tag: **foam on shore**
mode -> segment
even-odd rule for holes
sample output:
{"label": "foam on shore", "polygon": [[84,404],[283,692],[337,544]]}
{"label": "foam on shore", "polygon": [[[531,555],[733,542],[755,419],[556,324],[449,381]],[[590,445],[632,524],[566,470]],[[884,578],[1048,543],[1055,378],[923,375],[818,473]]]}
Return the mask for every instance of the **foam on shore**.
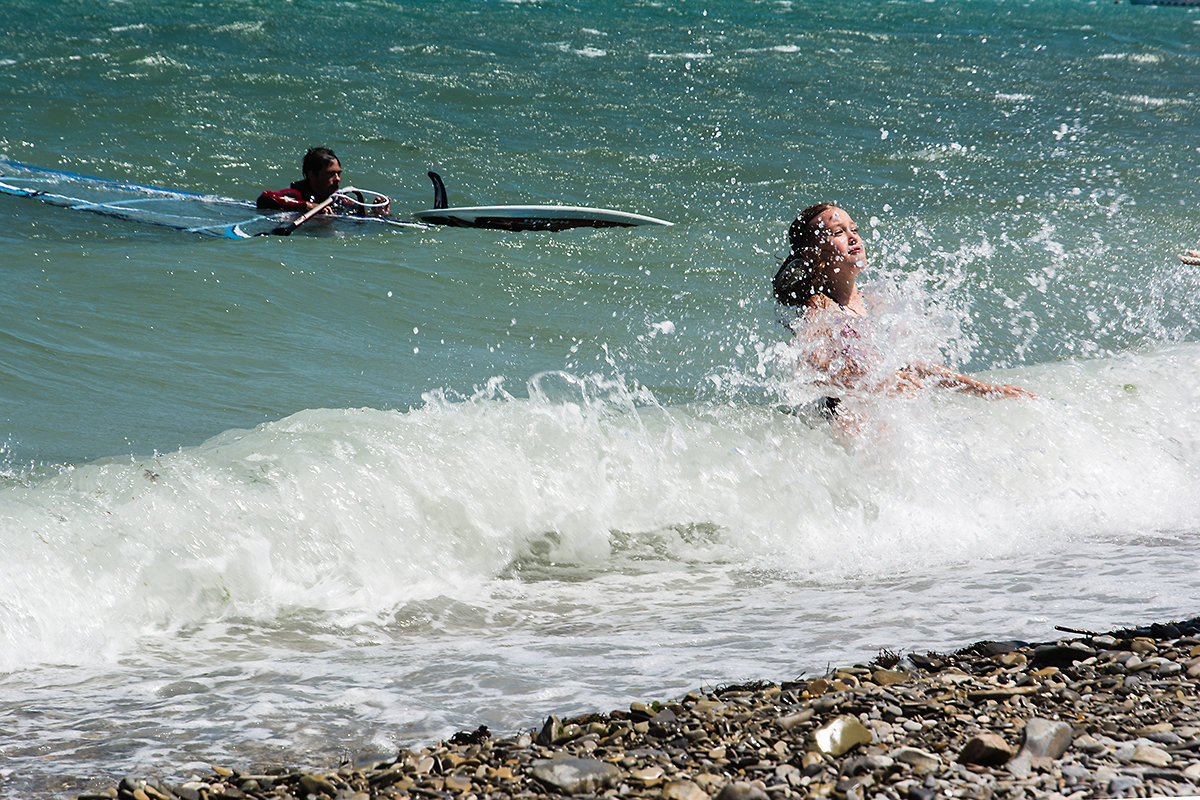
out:
{"label": "foam on shore", "polygon": [[116,789],[80,795],[80,800],[203,800],[209,798],[500,798],[560,795],[666,798],[670,800],[761,800],[783,797],[987,798],[1137,796],[1190,796],[1200,778],[1200,618],[1102,634],[1088,633],[1041,644],[983,641],[950,654],[882,653],[870,664],[831,669],[823,676],[700,689],[677,701],[633,703],[625,710],[561,720],[553,716],[533,730],[495,739],[485,726],[370,766],[349,764],[313,771],[279,767],[224,767],[177,782],[126,778]]}

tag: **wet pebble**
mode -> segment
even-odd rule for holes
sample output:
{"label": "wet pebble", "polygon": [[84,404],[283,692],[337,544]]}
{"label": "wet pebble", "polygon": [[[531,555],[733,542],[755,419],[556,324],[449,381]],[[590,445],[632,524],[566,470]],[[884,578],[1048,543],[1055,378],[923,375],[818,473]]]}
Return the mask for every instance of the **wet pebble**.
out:
{"label": "wet pebble", "polygon": [[568,794],[594,793],[616,783],[620,775],[619,769],[609,764],[593,759],[563,757],[551,759],[535,760],[531,767],[531,773],[535,778]]}

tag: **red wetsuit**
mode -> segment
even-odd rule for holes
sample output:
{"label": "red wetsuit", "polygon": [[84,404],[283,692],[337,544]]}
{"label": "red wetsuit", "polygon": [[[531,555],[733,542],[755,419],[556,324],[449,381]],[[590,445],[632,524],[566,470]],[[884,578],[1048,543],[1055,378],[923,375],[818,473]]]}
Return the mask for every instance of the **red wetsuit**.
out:
{"label": "red wetsuit", "polygon": [[[288,189],[275,191],[271,190],[263,191],[257,199],[256,206],[261,210],[305,211],[310,203],[319,203],[306,178],[291,184]],[[337,197],[327,213],[357,214],[362,215],[375,214],[386,216],[389,208],[385,203],[381,209],[372,209],[362,205],[362,192],[353,191],[360,203],[356,205],[341,197]]]}
{"label": "red wetsuit", "polygon": [[318,202],[307,180],[307,178],[291,184],[288,189],[276,191],[268,190],[261,193],[256,202],[256,206],[260,209],[269,209],[295,211],[303,211],[307,208],[306,204]]}

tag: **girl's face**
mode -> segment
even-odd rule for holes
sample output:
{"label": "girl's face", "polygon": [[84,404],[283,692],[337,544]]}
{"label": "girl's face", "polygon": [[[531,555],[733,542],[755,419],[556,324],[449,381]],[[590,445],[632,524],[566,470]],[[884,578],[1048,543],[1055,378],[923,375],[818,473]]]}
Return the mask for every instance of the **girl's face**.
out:
{"label": "girl's face", "polygon": [[865,249],[863,240],[859,236],[857,226],[846,211],[836,206],[822,212],[809,223],[817,230],[819,261],[828,268],[837,271],[847,270],[851,275],[855,275],[865,267]]}

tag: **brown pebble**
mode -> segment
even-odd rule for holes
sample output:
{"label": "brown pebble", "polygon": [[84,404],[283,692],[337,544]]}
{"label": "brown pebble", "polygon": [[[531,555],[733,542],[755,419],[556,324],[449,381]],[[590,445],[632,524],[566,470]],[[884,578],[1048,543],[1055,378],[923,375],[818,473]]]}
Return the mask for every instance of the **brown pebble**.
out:
{"label": "brown pebble", "polygon": [[908,673],[901,671],[877,670],[872,674],[872,678],[875,683],[885,687],[907,682],[910,677]]}
{"label": "brown pebble", "polygon": [[1004,764],[1012,757],[1014,750],[1000,735],[992,733],[981,733],[969,739],[958,754],[958,762],[966,764],[974,764],[984,766],[998,766]]}
{"label": "brown pebble", "polygon": [[728,783],[720,792],[717,796],[716,800],[768,800],[768,796],[764,790],[747,782],[736,781]]}
{"label": "brown pebble", "polygon": [[708,800],[709,795],[695,783],[689,780],[675,780],[667,783],[662,787],[661,797],[665,800]]}
{"label": "brown pebble", "polygon": [[299,780],[298,784],[302,792],[309,794],[333,796],[339,792],[333,784],[321,777],[314,775],[303,775]]}
{"label": "brown pebble", "polygon": [[445,789],[456,792],[461,793],[468,791],[472,788],[472,781],[465,776],[454,774],[445,776],[444,785]]}

